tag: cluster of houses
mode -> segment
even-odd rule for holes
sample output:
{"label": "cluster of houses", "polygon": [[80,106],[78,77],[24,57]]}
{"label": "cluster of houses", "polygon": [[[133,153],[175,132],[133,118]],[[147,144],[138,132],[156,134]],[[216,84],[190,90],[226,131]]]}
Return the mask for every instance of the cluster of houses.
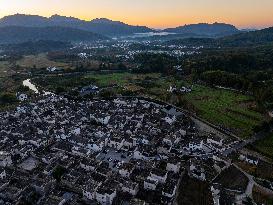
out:
{"label": "cluster of houses", "polygon": [[115,58],[121,60],[125,61],[129,61],[134,59],[136,55],[143,53],[160,54],[164,54],[175,57],[180,57],[200,54],[203,46],[198,47],[196,46],[174,45],[169,45],[163,44],[157,41],[148,41],[150,40],[137,41],[137,42],[133,39],[131,40],[122,39],[114,41],[113,43],[108,42],[104,43],[102,42],[98,42],[94,45],[90,45],[80,44],[70,49],[73,52],[80,58],[84,60],[97,55],[102,55],[103,51],[107,51],[106,55],[109,55],[109,52],[115,54]]}
{"label": "cluster of houses", "polygon": [[89,54],[88,54],[84,52],[80,53],[78,53],[78,57],[82,59],[87,59],[93,55]]}
{"label": "cluster of houses", "polygon": [[18,92],[17,91],[16,96],[19,101],[26,101],[28,98],[27,94]]}
{"label": "cluster of houses", "polygon": [[[26,104],[22,104],[14,110],[0,113],[0,204],[9,204],[33,202],[37,204],[111,204],[115,203],[142,204],[153,202],[157,204],[173,204],[176,199],[180,183],[183,175],[187,174],[202,181],[211,180],[231,165],[220,157],[222,151],[232,145],[235,141],[220,138],[215,135],[200,135],[193,122],[189,117],[182,113],[177,112],[175,115],[162,105],[135,98],[129,99],[118,98],[111,100],[74,101],[61,96],[52,94],[40,96],[33,102]],[[184,159],[185,155],[190,156],[190,160]]]}

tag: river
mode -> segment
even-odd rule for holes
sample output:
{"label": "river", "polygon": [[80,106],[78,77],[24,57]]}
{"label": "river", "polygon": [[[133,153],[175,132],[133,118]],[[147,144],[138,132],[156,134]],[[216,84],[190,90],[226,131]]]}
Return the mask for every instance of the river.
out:
{"label": "river", "polygon": [[23,85],[27,87],[31,90],[35,92],[37,94],[39,94],[39,92],[36,86],[30,82],[30,79],[25,80],[23,81]]}
{"label": "river", "polygon": [[[23,85],[27,87],[31,90],[35,92],[36,94],[40,94],[39,90],[37,88],[34,84],[32,84],[30,79],[27,79],[23,81]],[[55,93],[44,91],[42,91],[42,94],[45,95],[50,95]]]}

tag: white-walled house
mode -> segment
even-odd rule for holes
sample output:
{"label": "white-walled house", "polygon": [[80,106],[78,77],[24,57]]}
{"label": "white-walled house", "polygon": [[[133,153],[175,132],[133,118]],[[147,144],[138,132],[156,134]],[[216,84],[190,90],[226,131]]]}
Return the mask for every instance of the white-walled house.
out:
{"label": "white-walled house", "polygon": [[162,191],[162,195],[167,197],[169,198],[173,198],[175,195],[177,188],[177,186],[173,183],[169,182],[171,183],[166,183],[164,186],[163,190]]}
{"label": "white-walled house", "polygon": [[180,171],[181,163],[179,161],[175,160],[170,160],[172,161],[168,161],[167,164],[166,170],[169,171],[173,171],[171,172],[178,173]]}
{"label": "white-walled house", "polygon": [[139,147],[136,149],[135,150],[133,156],[135,159],[144,160],[153,160],[155,159],[157,155],[157,150],[150,146],[146,147],[145,148],[146,144],[144,147]]}
{"label": "white-walled house", "polygon": [[153,169],[150,173],[150,177],[155,179],[159,181],[157,182],[164,183],[165,183],[167,178],[167,173],[169,172],[158,169]]}
{"label": "white-walled house", "polygon": [[95,192],[93,192],[88,189],[83,189],[83,192],[82,193],[84,198],[89,199],[87,200],[91,200],[95,199]]}
{"label": "white-walled house", "polygon": [[176,91],[177,90],[176,86],[172,86],[172,84],[169,88],[169,89],[166,90],[171,93],[172,93]]}
{"label": "white-walled house", "polygon": [[128,181],[124,181],[126,182],[122,183],[122,191],[125,192],[126,192],[134,196],[136,196],[139,190],[139,186],[138,183]]}
{"label": "white-walled house", "polygon": [[3,181],[5,179],[7,175],[6,176],[6,171],[4,170],[6,169],[0,168],[0,177]]}
{"label": "white-walled house", "polygon": [[123,163],[119,170],[119,174],[123,177],[129,178],[130,176],[134,170],[135,169],[135,165],[131,163]]}
{"label": "white-walled house", "polygon": [[10,154],[6,152],[0,151],[0,167],[3,167],[10,166],[12,163],[11,155]]}
{"label": "white-walled house", "polygon": [[102,151],[105,146],[105,145],[107,142],[108,141],[100,140],[99,141],[91,143],[88,143],[87,148],[93,151],[97,152]]}
{"label": "white-walled house", "polygon": [[212,185],[210,191],[211,189],[213,199],[214,205],[220,205],[220,190],[216,187],[218,186]]}
{"label": "white-walled house", "polygon": [[112,116],[107,116],[99,118],[97,118],[93,115],[91,113],[90,118],[91,119],[95,120],[95,121],[100,123],[104,125],[107,125],[108,124],[111,117]]}
{"label": "white-walled house", "polygon": [[100,204],[105,205],[112,204],[114,199],[116,196],[117,195],[116,190],[109,189],[105,188],[99,187],[96,192],[95,195],[96,199]]}
{"label": "white-walled house", "polygon": [[81,168],[87,171],[94,171],[97,166],[98,166],[99,162],[95,161],[96,160],[91,160],[83,159],[82,161],[81,159],[80,166]]}
{"label": "white-walled house", "polygon": [[116,197],[117,193],[117,188],[119,185],[120,184],[115,181],[110,179],[101,184],[96,190],[95,195],[96,199],[100,204],[105,205],[112,204],[115,197]]}
{"label": "white-walled house", "polygon": [[156,179],[149,176],[145,179],[144,184],[144,189],[149,190],[156,190],[156,188],[159,182]]}
{"label": "white-walled house", "polygon": [[207,144],[215,144],[219,146],[223,146],[223,143],[224,139],[218,136],[214,135],[210,135],[207,139]]}
{"label": "white-walled house", "polygon": [[108,146],[116,149],[119,150],[121,149],[124,143],[125,139],[116,137],[112,137],[114,138],[110,138],[108,142]]}
{"label": "white-walled house", "polygon": [[125,138],[122,149],[127,150],[128,150],[134,147],[135,146],[134,143],[134,139],[132,138],[127,138],[126,140]]}
{"label": "white-walled house", "polygon": [[239,157],[239,159],[253,165],[256,165],[257,167],[259,160],[258,159],[254,157],[241,154]]}
{"label": "white-walled house", "polygon": [[203,140],[199,141],[191,141],[189,144],[188,149],[192,151],[201,150],[203,149]]}
{"label": "white-walled house", "polygon": [[204,169],[198,165],[192,160],[190,162],[190,175],[194,177],[203,181],[206,179],[205,172],[204,174]]}
{"label": "white-walled house", "polygon": [[86,185],[83,186],[82,191],[83,197],[89,200],[94,200],[96,197],[95,192],[96,194],[96,189],[98,185],[98,184],[92,181],[88,181],[87,180]]}

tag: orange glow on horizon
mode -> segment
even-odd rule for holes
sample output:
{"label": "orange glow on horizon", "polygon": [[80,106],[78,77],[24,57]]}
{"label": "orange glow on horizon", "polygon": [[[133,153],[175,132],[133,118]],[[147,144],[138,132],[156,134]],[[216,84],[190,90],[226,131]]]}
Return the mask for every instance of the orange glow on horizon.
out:
{"label": "orange glow on horizon", "polygon": [[161,0],[140,0],[136,1],[126,0],[0,0],[0,17],[17,13],[39,15],[48,17],[54,14],[76,17],[85,20],[89,20],[97,18],[107,18],[114,20],[121,21],[128,24],[146,26],[153,28],[164,28],[181,26],[185,24],[200,23],[209,23],[220,22],[232,24],[239,28],[260,28],[273,26],[273,0],[183,0],[173,0],[169,1]]}

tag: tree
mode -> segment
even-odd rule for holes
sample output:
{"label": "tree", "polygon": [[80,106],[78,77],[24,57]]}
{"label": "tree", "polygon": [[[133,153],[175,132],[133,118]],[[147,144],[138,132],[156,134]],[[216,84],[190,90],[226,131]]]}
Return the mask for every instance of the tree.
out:
{"label": "tree", "polygon": [[136,69],[134,69],[134,72],[139,73],[147,73],[154,72],[159,73],[170,74],[174,71],[173,66],[177,64],[178,63],[176,58],[173,57],[165,54],[158,54],[142,53],[144,54],[140,54],[135,57],[135,62],[141,65]]}
{"label": "tree", "polygon": [[60,182],[61,180],[62,175],[66,172],[66,169],[63,167],[59,165],[58,166],[54,168],[52,175],[54,179],[56,179],[57,182]]}
{"label": "tree", "polygon": [[5,104],[13,103],[18,101],[15,95],[16,94],[9,93],[5,93],[1,95],[0,96],[0,102],[4,103]]}
{"label": "tree", "polygon": [[118,65],[118,69],[121,70],[126,70],[127,69],[126,65],[122,64],[124,63],[119,63]]}
{"label": "tree", "polygon": [[63,87],[58,86],[55,90],[56,94],[59,94],[65,92],[65,88]]}

